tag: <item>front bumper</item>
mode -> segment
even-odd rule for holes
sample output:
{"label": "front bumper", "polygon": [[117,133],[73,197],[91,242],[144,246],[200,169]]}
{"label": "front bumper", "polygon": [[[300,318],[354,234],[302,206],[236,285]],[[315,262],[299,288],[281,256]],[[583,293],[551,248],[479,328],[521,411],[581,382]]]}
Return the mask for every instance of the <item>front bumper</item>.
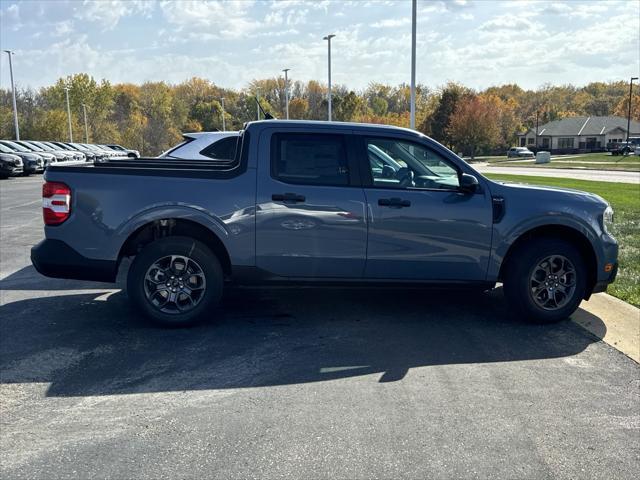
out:
{"label": "front bumper", "polygon": [[0,176],[18,176],[23,174],[23,167],[21,166],[16,166],[12,167],[4,167],[0,168]]}
{"label": "front bumper", "polygon": [[610,272],[609,277],[603,280],[598,281],[594,286],[592,293],[596,293],[605,292],[607,289],[608,285],[614,282],[617,275],[618,269],[618,264],[616,263],[613,267],[612,271]]}
{"label": "front bumper", "polygon": [[31,261],[38,272],[48,277],[106,282],[115,282],[117,271],[117,261],[112,261],[91,259],[83,256],[63,241],[52,239],[45,239],[31,249]]}

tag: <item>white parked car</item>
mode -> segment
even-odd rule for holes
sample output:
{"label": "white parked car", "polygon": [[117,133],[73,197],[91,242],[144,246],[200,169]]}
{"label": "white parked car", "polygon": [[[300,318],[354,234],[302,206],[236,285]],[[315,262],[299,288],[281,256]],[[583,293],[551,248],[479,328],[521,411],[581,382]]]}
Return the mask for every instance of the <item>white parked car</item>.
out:
{"label": "white parked car", "polygon": [[534,158],[534,153],[525,147],[511,147],[507,152],[507,158]]}
{"label": "white parked car", "polygon": [[231,160],[235,157],[236,145],[239,136],[239,132],[230,132],[207,132],[187,133],[183,134],[183,141],[174,147],[161,154],[159,158],[195,160]]}

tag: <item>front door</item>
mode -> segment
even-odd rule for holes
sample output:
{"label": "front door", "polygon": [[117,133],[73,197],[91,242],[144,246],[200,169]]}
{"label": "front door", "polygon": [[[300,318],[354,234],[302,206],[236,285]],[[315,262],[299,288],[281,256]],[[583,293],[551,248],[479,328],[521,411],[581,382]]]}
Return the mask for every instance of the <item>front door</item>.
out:
{"label": "front door", "polygon": [[256,263],[258,267],[272,274],[284,277],[337,278],[361,278],[366,256],[366,241],[365,200],[362,188],[352,177],[357,167],[347,130],[329,133],[321,129],[317,133],[306,130],[302,133],[267,130],[261,135],[259,149],[257,198],[256,205]]}
{"label": "front door", "polygon": [[367,148],[361,156],[371,172],[365,192],[369,214],[368,244],[365,277],[382,279],[483,281],[486,277],[491,244],[492,226],[491,198],[486,188],[474,193],[464,193],[459,190],[460,167],[425,145],[407,140],[367,137],[361,143],[361,150]]}

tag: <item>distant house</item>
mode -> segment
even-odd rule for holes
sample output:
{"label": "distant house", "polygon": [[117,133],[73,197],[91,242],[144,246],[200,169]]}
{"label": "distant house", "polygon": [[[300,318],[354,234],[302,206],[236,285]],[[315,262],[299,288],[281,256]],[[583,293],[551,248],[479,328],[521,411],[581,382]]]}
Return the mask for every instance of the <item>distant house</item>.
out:
{"label": "distant house", "polygon": [[[534,127],[525,133],[518,135],[519,146],[528,147],[532,149],[551,151],[553,153],[572,153],[598,151],[605,151],[607,143],[625,141],[627,137],[627,118],[615,116],[594,116],[592,117],[571,117],[553,121],[538,127],[538,137],[536,143],[536,131]],[[640,136],[640,122],[631,120],[629,136]]]}

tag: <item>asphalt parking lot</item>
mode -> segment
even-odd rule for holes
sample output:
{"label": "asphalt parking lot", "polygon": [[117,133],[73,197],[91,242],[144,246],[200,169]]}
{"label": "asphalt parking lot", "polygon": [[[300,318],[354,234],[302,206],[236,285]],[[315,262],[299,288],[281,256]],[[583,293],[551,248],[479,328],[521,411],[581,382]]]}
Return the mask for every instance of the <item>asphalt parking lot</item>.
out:
{"label": "asphalt parking lot", "polygon": [[156,330],[132,313],[120,285],[54,280],[39,276],[29,263],[29,248],[42,238],[40,199],[41,176],[0,181],[0,417],[0,478],[157,478],[161,477],[298,478],[633,478],[640,469],[640,366],[573,322],[544,326],[524,324],[507,313],[499,289],[490,295],[416,290],[342,289],[237,289],[226,294],[223,311],[212,313],[212,322],[189,330]]}

